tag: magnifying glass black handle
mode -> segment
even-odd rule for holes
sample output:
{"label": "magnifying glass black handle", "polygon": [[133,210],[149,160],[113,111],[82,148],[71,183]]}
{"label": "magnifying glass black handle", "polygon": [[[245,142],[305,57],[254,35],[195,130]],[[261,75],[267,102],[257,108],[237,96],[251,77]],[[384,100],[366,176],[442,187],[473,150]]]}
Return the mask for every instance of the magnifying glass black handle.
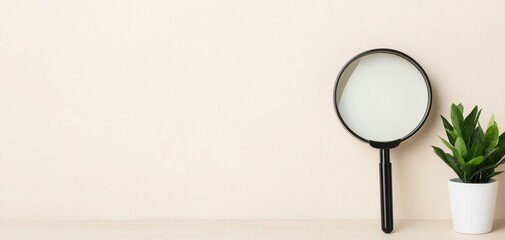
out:
{"label": "magnifying glass black handle", "polygon": [[381,192],[380,190],[381,204],[381,223],[382,229],[384,233],[391,233],[393,230],[393,206],[392,189],[391,166],[389,153],[389,149],[380,149],[380,184]]}

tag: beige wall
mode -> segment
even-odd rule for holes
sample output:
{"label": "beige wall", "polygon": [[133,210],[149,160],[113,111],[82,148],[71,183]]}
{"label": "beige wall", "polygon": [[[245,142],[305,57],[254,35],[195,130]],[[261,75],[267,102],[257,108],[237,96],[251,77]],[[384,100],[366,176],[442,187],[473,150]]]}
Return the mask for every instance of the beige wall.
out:
{"label": "beige wall", "polygon": [[[430,145],[441,145],[436,135],[444,133],[438,115],[447,113],[450,102],[461,102],[470,107],[476,104],[484,108],[483,122],[494,112],[500,125],[505,129],[505,2],[499,1],[452,0],[392,1],[279,1],[224,1],[88,1],[0,1],[0,219],[140,219],[249,218],[258,219],[315,218],[370,219],[379,217],[378,178],[379,152],[353,138],[341,126],[334,112],[331,98],[335,78],[342,65],[355,54],[372,48],[389,47],[408,53],[424,67],[431,79],[434,93],[433,111],[426,124],[418,134],[393,151],[395,217],[403,219],[449,219],[446,180],[455,176],[432,152]],[[505,219],[505,175],[502,174],[497,214],[496,218]]]}

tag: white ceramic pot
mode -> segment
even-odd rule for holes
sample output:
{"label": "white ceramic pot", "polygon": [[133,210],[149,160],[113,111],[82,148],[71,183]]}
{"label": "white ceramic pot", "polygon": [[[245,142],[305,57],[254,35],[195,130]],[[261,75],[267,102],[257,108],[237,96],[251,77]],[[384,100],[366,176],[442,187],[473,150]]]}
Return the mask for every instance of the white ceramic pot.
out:
{"label": "white ceramic pot", "polygon": [[450,202],[453,228],[456,232],[468,234],[482,234],[491,232],[493,223],[498,187],[498,181],[492,179],[489,183],[474,184],[472,183],[462,183],[459,178],[448,180],[448,185]]}

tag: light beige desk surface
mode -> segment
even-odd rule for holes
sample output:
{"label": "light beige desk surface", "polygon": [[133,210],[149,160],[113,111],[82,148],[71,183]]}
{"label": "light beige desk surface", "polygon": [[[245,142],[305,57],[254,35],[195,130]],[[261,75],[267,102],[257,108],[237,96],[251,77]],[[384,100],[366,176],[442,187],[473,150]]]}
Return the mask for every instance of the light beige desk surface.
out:
{"label": "light beige desk surface", "polygon": [[0,222],[0,240],[45,240],[102,239],[113,240],[117,239],[126,240],[136,239],[149,240],[167,239],[182,240],[207,240],[222,239],[245,240],[256,239],[260,240],[281,239],[297,240],[302,239],[312,240],[327,239],[406,239],[410,240],[419,239],[445,239],[470,239],[474,240],[489,239],[505,240],[505,221],[495,221],[494,232],[483,235],[466,235],[453,232],[449,221],[396,221],[395,230],[392,234],[385,234],[381,232],[379,222],[374,220],[269,220],[207,220],[203,221],[4,221]]}

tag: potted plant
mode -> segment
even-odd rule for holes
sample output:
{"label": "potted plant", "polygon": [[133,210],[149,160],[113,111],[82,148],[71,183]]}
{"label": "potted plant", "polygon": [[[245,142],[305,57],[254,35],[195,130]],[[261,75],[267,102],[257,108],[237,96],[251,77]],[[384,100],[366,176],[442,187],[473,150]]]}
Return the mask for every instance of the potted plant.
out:
{"label": "potted plant", "polygon": [[440,148],[432,145],[434,152],[457,174],[458,178],[451,179],[448,183],[453,229],[457,232],[471,234],[489,233],[492,229],[498,185],[498,180],[491,179],[503,171],[495,171],[497,167],[505,162],[503,158],[505,154],[505,133],[500,134],[497,123],[492,115],[485,132],[479,122],[481,110],[476,106],[465,118],[463,114],[464,108],[461,104],[457,105],[452,104],[450,111],[450,123],[445,117],[441,116],[447,137],[447,140],[441,137],[440,138],[443,143],[450,151],[446,153]]}

